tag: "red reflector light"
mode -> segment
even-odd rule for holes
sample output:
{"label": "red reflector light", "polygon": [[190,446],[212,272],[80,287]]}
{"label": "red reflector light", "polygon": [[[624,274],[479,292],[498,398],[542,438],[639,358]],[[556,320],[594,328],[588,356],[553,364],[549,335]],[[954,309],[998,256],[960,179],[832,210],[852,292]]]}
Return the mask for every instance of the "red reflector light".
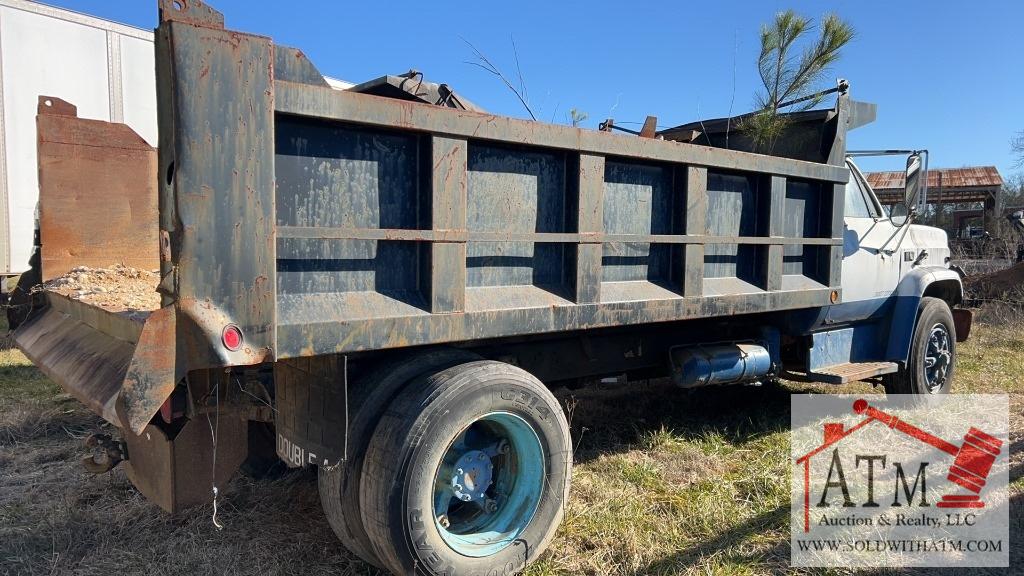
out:
{"label": "red reflector light", "polygon": [[236,326],[232,324],[225,326],[222,335],[222,343],[229,351],[236,351],[241,348],[243,341],[243,336],[241,330]]}

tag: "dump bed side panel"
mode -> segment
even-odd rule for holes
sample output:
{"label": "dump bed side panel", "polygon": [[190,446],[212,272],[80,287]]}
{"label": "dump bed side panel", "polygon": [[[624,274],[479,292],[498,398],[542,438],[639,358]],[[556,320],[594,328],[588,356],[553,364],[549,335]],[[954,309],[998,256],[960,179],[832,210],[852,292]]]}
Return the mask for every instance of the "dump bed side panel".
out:
{"label": "dump bed side panel", "polygon": [[[821,306],[839,299],[842,193],[849,172],[838,163],[820,164],[648,138],[628,137],[336,90],[317,80],[311,65],[292,49],[276,56],[270,39],[225,31],[218,15],[196,1],[177,13],[166,1],[157,40],[161,111],[161,171],[174,171],[164,188],[162,216],[170,247],[165,269],[174,280],[169,295],[209,343],[215,361],[226,365],[292,357]],[[228,354],[217,344],[219,322],[236,322],[263,356]],[[297,59],[296,66],[271,67],[282,55]]]}
{"label": "dump bed side panel", "polygon": [[828,305],[839,284],[838,269],[829,264],[841,255],[841,229],[834,226],[846,175],[844,168],[683,144],[620,136],[452,110],[280,81],[275,83],[277,242],[278,356],[286,357],[741,313]]}

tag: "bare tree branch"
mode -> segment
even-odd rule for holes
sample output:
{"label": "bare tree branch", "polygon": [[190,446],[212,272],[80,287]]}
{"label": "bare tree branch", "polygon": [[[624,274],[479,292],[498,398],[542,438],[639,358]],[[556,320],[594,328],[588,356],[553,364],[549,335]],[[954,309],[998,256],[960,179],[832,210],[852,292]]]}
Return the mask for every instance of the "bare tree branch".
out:
{"label": "bare tree branch", "polygon": [[[497,66],[480,51],[476,46],[464,38],[460,37],[470,48],[474,53],[479,61],[466,61],[467,64],[475,65],[488,72],[496,76],[504,83],[507,88],[513,92],[533,120],[538,120],[530,106],[525,95],[525,83],[520,71],[519,77],[522,89],[517,88],[500,70]],[[518,68],[518,57],[516,54],[517,70]],[[515,51],[515,46],[513,41],[513,48]]]}
{"label": "bare tree branch", "polygon": [[1024,129],[1015,135],[1011,140],[1011,151],[1017,158],[1017,159],[1014,165],[1016,168],[1020,168],[1024,167]]}
{"label": "bare tree branch", "polygon": [[525,101],[529,102],[529,96],[521,69],[517,48],[514,38],[511,34],[510,37],[510,41],[512,46],[515,64],[521,92]]}

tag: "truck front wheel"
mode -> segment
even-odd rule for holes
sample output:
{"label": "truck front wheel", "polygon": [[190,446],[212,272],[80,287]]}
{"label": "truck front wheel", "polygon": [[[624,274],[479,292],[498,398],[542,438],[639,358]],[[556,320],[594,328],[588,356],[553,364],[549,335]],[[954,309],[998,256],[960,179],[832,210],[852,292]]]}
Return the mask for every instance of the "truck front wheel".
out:
{"label": "truck front wheel", "polygon": [[516,367],[495,361],[476,361],[417,378],[394,399],[378,425],[365,457],[361,494],[363,522],[378,557],[394,574],[516,574],[546,549],[562,519],[569,488],[572,456],[568,424],[557,400],[535,377]]}
{"label": "truck front wheel", "polygon": [[948,393],[951,388],[954,374],[956,345],[956,332],[950,307],[944,300],[932,297],[923,297],[920,304],[906,367],[895,373],[884,378],[885,391],[890,394],[908,394],[923,395]]}

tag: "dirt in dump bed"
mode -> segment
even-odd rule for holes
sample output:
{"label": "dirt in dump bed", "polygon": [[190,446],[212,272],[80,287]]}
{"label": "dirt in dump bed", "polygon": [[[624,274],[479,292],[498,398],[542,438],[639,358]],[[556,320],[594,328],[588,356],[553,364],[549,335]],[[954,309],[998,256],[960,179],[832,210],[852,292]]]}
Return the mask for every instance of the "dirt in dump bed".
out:
{"label": "dirt in dump bed", "polygon": [[159,282],[159,276],[156,272],[136,269],[118,264],[108,268],[77,267],[61,276],[44,283],[43,288],[89,304],[115,312],[153,311],[160,307],[161,297],[156,288]]}

